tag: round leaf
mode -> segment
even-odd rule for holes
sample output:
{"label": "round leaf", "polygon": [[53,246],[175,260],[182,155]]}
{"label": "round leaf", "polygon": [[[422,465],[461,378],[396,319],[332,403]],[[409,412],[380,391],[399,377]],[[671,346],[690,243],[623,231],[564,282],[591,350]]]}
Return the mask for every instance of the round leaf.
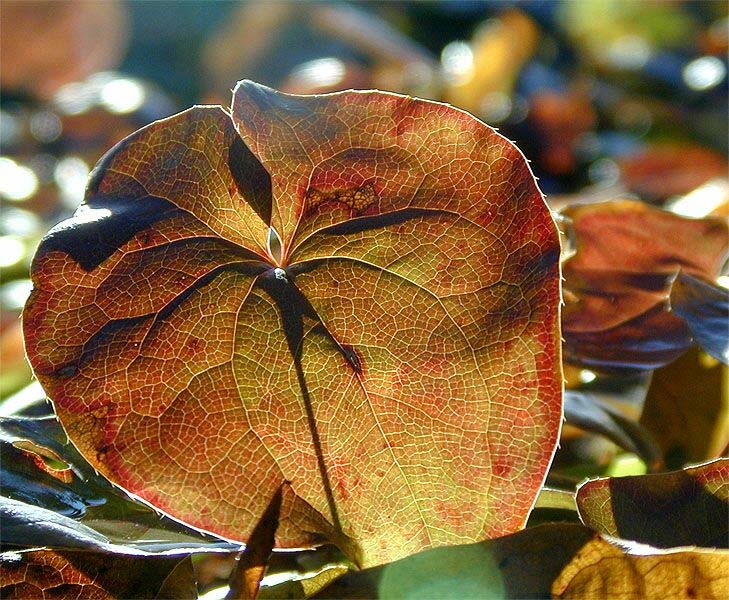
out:
{"label": "round leaf", "polygon": [[181,519],[224,536],[245,540],[276,489],[286,480],[291,484],[283,500],[276,544],[287,548],[331,539],[363,565],[384,563],[428,547],[502,535],[522,527],[544,478],[557,441],[561,414],[559,246],[556,228],[523,156],[513,145],[475,118],[450,106],[382,92],[344,92],[321,96],[289,96],[250,82],[238,84],[230,114],[218,107],[196,107],[142,129],[113,148],[93,171],[83,206],[45,238],[33,263],[34,289],[23,316],[28,356],[73,442],[94,466],[117,483]]}

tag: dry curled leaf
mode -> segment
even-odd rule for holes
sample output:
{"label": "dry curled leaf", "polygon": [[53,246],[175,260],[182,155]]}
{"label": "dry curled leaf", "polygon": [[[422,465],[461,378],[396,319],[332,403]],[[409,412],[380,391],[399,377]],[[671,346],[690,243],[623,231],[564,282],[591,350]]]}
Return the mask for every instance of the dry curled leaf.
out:
{"label": "dry curled leaf", "polygon": [[638,476],[598,479],[585,482],[577,491],[577,503],[580,516],[585,524],[606,534],[663,548],[682,546],[729,547],[729,459],[720,459],[703,465],[671,472]]}
{"label": "dry curled leaf", "polygon": [[566,226],[575,246],[575,254],[564,262],[566,306],[562,317],[566,359],[574,362],[601,367],[628,367],[653,368],[670,362],[688,349],[693,343],[692,333],[683,318],[669,311],[668,300],[672,284],[679,270],[689,275],[711,281],[717,277],[729,253],[729,225],[727,219],[720,217],[689,219],[634,201],[617,201],[569,207],[561,212],[568,219]]}
{"label": "dry curled leaf", "polygon": [[364,566],[386,562],[428,547],[491,537],[517,530],[525,521],[554,452],[561,416],[558,243],[555,225],[522,155],[513,145],[467,113],[445,105],[382,92],[345,92],[321,96],[289,96],[250,82],[238,84],[230,114],[218,107],[197,107],[144,128],[112,149],[94,170],[83,206],[45,238],[33,262],[33,292],[23,315],[28,356],[72,440],[93,465],[116,482],[185,521],[228,537],[245,540],[278,485],[289,479],[293,493],[283,502],[276,544],[286,548],[332,539]]}

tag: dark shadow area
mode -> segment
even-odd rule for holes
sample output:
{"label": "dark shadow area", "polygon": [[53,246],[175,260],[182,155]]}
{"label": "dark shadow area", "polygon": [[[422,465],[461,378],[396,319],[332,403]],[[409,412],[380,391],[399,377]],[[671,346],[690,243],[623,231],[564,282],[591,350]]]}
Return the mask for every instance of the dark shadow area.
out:
{"label": "dark shadow area", "polygon": [[83,351],[78,359],[57,369],[51,374],[56,377],[66,378],[75,376],[93,357],[100,350],[107,349],[113,338],[122,332],[146,320],[152,319],[158,323],[162,322],[195,292],[205,287],[223,272],[228,271],[236,271],[254,276],[259,274],[267,267],[262,263],[242,262],[235,265],[223,265],[218,267],[196,280],[187,288],[176,296],[158,311],[132,317],[112,320],[107,323],[83,344]]}
{"label": "dark shadow area", "polygon": [[236,136],[229,150],[228,159],[228,165],[239,192],[258,215],[267,225],[271,225],[272,199],[272,191],[271,178],[269,174],[257,158],[245,144],[240,137]]}
{"label": "dark shadow area", "polygon": [[332,522],[337,531],[342,533],[342,527],[332,489],[311,399],[301,361],[304,337],[304,318],[312,320],[317,324],[311,332],[325,336],[341,354],[356,373],[361,373],[361,362],[354,349],[338,342],[327,329],[307,299],[295,285],[290,276],[281,269],[273,269],[260,277],[257,284],[275,301],[280,311],[288,346],[294,361],[298,381],[301,391],[323,486],[332,518]]}
{"label": "dark shadow area", "polygon": [[710,492],[685,470],[651,475],[651,488],[642,486],[633,478],[610,478],[611,506],[618,537],[636,541],[660,548],[691,546],[729,548],[729,504]]}
{"label": "dark shadow area", "polygon": [[154,196],[132,197],[100,197],[89,200],[87,204],[89,209],[104,209],[110,211],[95,220],[86,220],[73,217],[57,226],[45,237],[36,255],[36,260],[47,253],[58,250],[70,255],[84,270],[91,271],[97,267],[139,232],[178,213],[179,209],[169,201]]}
{"label": "dark shadow area", "polygon": [[587,432],[598,433],[604,436],[620,447],[636,454],[642,458],[651,472],[664,468],[661,452],[651,434],[638,423],[623,416],[619,411],[595,396],[584,392],[573,390],[566,390],[564,396],[564,415],[566,422]]}
{"label": "dark shadow area", "polygon": [[561,523],[542,525],[505,537],[472,544],[430,549],[385,565],[346,574],[313,596],[315,598],[346,598],[350,599],[443,597],[452,598],[550,598],[552,583],[564,568],[593,537],[594,533],[583,525]]}
{"label": "dark shadow area", "polygon": [[448,215],[453,217],[453,213],[444,210],[419,208],[409,208],[383,214],[351,219],[339,224],[322,229],[319,233],[327,235],[348,235],[365,231],[377,229],[400,224],[411,220],[429,216]]}

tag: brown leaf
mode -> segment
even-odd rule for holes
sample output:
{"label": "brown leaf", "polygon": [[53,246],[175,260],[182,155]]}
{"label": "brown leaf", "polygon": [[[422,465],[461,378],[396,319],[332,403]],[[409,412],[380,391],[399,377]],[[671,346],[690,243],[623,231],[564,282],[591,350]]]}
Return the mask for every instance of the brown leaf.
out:
{"label": "brown leaf", "polygon": [[40,549],[0,554],[0,595],[5,599],[53,598],[104,599],[128,598],[132,599],[151,598],[197,598],[190,558],[177,556],[127,556],[88,551],[57,551]]}
{"label": "brown leaf", "polygon": [[729,251],[729,226],[726,219],[719,217],[692,219],[678,216],[636,201],[617,201],[590,205],[568,207],[561,213],[569,219],[567,226],[574,242],[575,254],[563,263],[566,304],[562,319],[566,358],[573,362],[602,367],[628,367],[653,368],[670,362],[688,349],[692,343],[692,335],[684,320],[669,311],[668,298],[672,283],[678,271],[710,281],[716,277]]}
{"label": "brown leaf", "polygon": [[729,547],[729,459],[721,459],[700,466],[666,473],[637,476],[599,479],[588,481],[578,488],[577,497],[578,510],[584,523],[602,533],[663,548],[682,546]]}
{"label": "brown leaf", "polygon": [[626,553],[618,547],[601,538],[595,538],[586,544],[565,568],[553,584],[551,592],[554,598],[617,598],[629,600],[660,600],[694,598],[721,600],[729,596],[729,553],[721,551],[677,550],[645,555],[646,548],[637,548],[634,554]]}
{"label": "brown leaf", "polygon": [[689,463],[695,463],[719,457],[729,442],[729,369],[697,348],[693,348],[670,364],[654,371],[639,422],[650,431],[663,452],[667,468],[680,468]]}
{"label": "brown leaf", "polygon": [[652,146],[641,152],[630,155],[620,161],[621,174],[623,179],[630,189],[642,196],[652,199],[664,199],[674,196],[688,193],[711,179],[726,176],[726,158],[717,152],[694,144],[661,144]]}
{"label": "brown leaf", "polygon": [[42,244],[33,263],[34,291],[23,315],[28,355],[72,440],[92,464],[112,480],[185,521],[230,538],[246,540],[281,480],[291,480],[292,495],[283,499],[277,546],[294,548],[333,539],[364,565],[380,564],[428,547],[500,535],[523,526],[556,446],[561,414],[558,241],[555,225],[522,155],[512,144],[469,115],[449,106],[381,92],[348,92],[319,96],[289,96],[250,82],[239,83],[230,114],[217,107],[197,107],[144,128],[113,149],[94,170],[85,202],[73,219],[55,228]]}

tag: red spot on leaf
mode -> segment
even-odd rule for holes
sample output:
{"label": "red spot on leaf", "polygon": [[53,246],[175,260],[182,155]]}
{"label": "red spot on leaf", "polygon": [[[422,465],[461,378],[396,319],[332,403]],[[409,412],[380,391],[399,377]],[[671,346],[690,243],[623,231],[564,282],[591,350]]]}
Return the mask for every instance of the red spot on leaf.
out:
{"label": "red spot on leaf", "polygon": [[513,461],[508,459],[507,457],[502,457],[504,458],[499,458],[494,461],[492,469],[493,474],[498,477],[504,478],[508,477],[512,470],[513,466]]}

